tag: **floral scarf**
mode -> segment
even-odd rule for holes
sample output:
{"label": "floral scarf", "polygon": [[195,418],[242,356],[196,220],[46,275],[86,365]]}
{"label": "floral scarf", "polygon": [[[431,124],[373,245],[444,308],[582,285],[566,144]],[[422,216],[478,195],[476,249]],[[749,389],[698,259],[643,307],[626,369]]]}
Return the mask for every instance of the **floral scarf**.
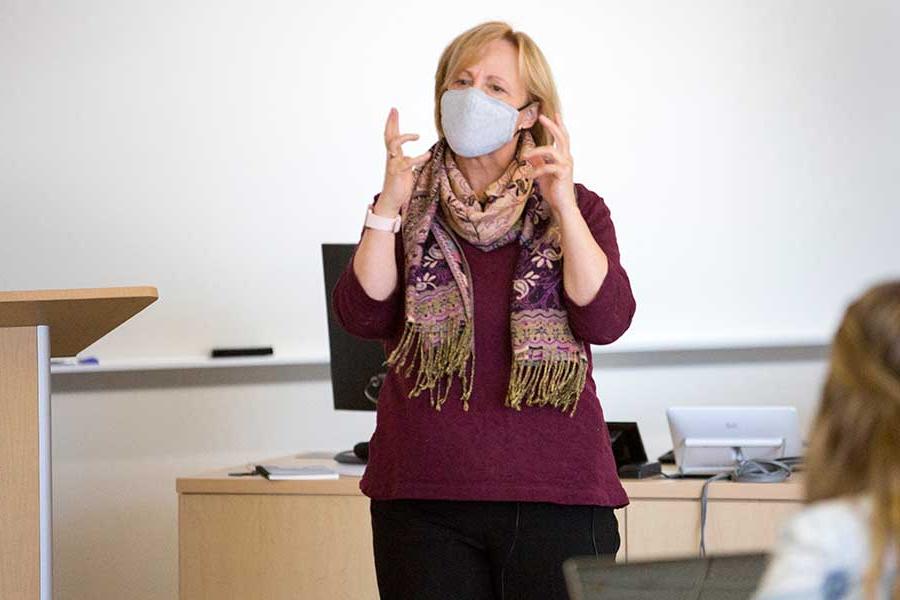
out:
{"label": "floral scarf", "polygon": [[463,407],[467,410],[474,376],[473,299],[471,273],[456,237],[462,237],[485,253],[517,240],[520,248],[514,273],[510,317],[513,362],[505,405],[519,410],[524,405],[552,405],[573,415],[586,378],[587,358],[583,345],[571,332],[562,300],[562,258],[559,229],[552,221],[550,209],[531,177],[531,167],[519,156],[535,144],[528,130],[521,133],[515,158],[499,179],[487,187],[484,199],[477,198],[457,166],[444,139],[431,146],[431,158],[417,170],[412,196],[405,210],[402,229],[405,251],[406,318],[402,338],[385,363],[400,370],[405,364],[408,378],[418,357],[417,377],[410,398],[428,389],[432,406],[438,411],[448,396],[453,375],[461,378]]}

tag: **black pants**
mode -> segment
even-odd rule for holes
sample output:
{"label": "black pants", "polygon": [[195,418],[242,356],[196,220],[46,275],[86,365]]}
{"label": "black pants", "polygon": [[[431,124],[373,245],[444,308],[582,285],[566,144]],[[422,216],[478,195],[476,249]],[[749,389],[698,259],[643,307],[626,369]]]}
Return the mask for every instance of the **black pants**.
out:
{"label": "black pants", "polygon": [[381,600],[568,600],[561,563],[571,556],[605,556],[612,561],[620,545],[617,522],[612,508],[586,505],[562,505],[549,503],[422,500],[370,500],[376,573]]}

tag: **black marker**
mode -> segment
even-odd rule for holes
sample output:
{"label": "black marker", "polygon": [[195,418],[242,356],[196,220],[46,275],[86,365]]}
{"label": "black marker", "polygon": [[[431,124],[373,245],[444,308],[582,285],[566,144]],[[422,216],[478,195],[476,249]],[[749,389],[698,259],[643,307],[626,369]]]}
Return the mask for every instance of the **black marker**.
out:
{"label": "black marker", "polygon": [[273,349],[270,345],[269,347],[228,348],[217,348],[212,350],[211,355],[212,358],[247,357],[254,356],[265,356],[273,354]]}

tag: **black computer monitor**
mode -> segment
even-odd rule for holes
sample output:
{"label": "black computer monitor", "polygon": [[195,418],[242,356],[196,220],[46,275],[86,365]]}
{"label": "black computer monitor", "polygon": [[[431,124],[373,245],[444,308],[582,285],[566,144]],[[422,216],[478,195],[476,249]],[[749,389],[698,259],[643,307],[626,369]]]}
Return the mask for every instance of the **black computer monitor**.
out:
{"label": "black computer monitor", "polygon": [[356,248],[356,244],[322,244],[322,253],[328,321],[330,364],[334,408],[340,410],[375,410],[378,392],[387,369],[383,364],[386,359],[382,342],[361,339],[350,334],[343,329],[336,319],[331,302],[332,291],[340,276],[349,263]]}
{"label": "black computer monitor", "polygon": [[637,422],[616,422],[608,421],[607,424],[614,457],[618,468],[627,464],[637,464],[647,462],[647,457],[638,427]]}

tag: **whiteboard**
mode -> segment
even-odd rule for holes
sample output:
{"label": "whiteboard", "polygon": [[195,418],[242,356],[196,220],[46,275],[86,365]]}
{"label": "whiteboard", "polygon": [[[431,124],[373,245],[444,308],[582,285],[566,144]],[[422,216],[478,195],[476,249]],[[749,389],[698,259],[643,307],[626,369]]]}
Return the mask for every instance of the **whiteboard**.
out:
{"label": "whiteboard", "polygon": [[421,133],[421,139],[404,147],[417,155],[434,142],[432,80],[440,52],[455,35],[484,19],[503,19],[535,38],[552,65],[571,137],[576,179],[605,198],[616,223],[623,263],[631,276],[638,307],[632,329],[613,347],[620,350],[825,343],[849,300],[878,279],[900,276],[898,157],[900,153],[900,89],[896,57],[900,55],[900,10],[897,3],[872,1],[601,1],[549,4],[535,1],[455,2],[452,7],[404,0],[379,3],[85,0],[75,3],[0,2],[0,288],[7,290],[149,284],[157,286],[161,300],[86,351],[107,359],[201,356],[218,346],[273,345],[277,354],[328,357],[320,243],[357,242],[366,206],[380,189],[383,173],[382,130],[390,106],[398,106],[402,131]]}

